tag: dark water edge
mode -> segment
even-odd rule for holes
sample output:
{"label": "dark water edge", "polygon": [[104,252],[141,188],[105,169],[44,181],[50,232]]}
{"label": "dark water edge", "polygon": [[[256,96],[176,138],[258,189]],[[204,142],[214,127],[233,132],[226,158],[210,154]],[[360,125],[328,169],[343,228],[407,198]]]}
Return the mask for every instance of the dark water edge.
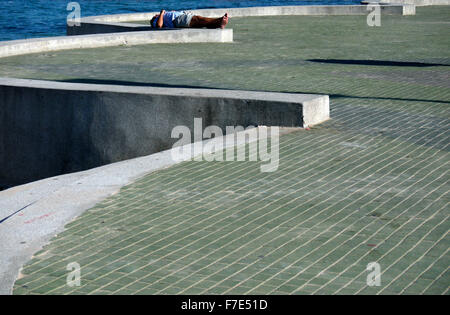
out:
{"label": "dark water edge", "polygon": [[[66,19],[70,11],[67,11],[67,5],[72,1],[68,0],[1,0],[0,4],[0,41],[52,36],[62,36],[66,34]],[[167,10],[188,10],[206,8],[220,8],[265,6],[288,5],[330,5],[359,4],[361,0],[277,0],[273,1],[263,0],[171,0],[164,1],[146,0],[77,0],[81,8],[81,17],[86,16],[112,14],[158,11],[163,8]]]}

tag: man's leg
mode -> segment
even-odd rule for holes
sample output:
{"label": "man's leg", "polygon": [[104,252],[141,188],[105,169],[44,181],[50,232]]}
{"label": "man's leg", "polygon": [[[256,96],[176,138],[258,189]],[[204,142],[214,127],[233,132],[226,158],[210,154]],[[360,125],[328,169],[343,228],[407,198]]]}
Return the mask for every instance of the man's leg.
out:
{"label": "man's leg", "polygon": [[223,28],[227,25],[228,21],[228,14],[226,13],[223,17],[217,18],[210,18],[199,16],[193,16],[191,21],[189,27],[196,28],[204,28],[202,27],[211,28]]}

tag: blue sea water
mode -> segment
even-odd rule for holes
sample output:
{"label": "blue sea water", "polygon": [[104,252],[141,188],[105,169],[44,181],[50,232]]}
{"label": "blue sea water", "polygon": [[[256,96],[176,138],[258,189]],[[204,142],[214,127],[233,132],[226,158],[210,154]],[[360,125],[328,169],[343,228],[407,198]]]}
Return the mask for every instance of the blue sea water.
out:
{"label": "blue sea water", "polygon": [[[73,0],[0,0],[0,41],[37,37],[56,36],[65,35],[66,25],[66,18],[69,13],[67,10],[67,4]],[[361,0],[277,0],[273,1],[265,0],[169,0],[162,1],[158,0],[77,0],[81,7],[81,16],[142,12],[158,11],[162,8],[169,10],[183,10],[207,8],[249,7],[254,6],[291,5],[312,5],[335,4],[359,4]]]}

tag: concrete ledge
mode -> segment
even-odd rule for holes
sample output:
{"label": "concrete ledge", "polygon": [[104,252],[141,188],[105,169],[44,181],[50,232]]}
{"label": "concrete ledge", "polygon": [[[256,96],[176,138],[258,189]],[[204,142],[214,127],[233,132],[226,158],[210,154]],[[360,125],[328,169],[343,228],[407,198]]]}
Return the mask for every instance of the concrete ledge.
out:
{"label": "concrete ledge", "polygon": [[[225,12],[229,13],[230,17],[270,16],[289,15],[368,15],[367,5],[317,5],[315,6],[273,6],[257,7],[235,8],[203,9],[188,11],[194,14],[210,17],[217,17],[222,16]],[[118,14],[112,15],[105,15],[82,18],[82,22],[125,22],[149,20],[156,14],[160,12],[146,12],[144,13]],[[392,5],[381,5],[382,14],[404,15],[405,11],[404,5],[398,4]]]}
{"label": "concrete ledge", "polygon": [[42,38],[8,41],[0,42],[0,58],[4,57],[50,51],[74,49],[103,47],[125,45],[136,45],[160,43],[206,43],[217,42],[224,43],[233,41],[233,29],[178,29],[169,31],[144,31],[104,34],[98,34],[74,36],[66,37],[66,36]]}
{"label": "concrete ledge", "polygon": [[368,0],[368,1],[373,3],[377,2],[391,4],[406,4],[418,6],[442,5],[450,5],[450,0]]}
{"label": "concrete ledge", "polygon": [[227,126],[262,126],[303,127],[320,123],[329,118],[329,97],[322,95],[278,93],[229,90],[166,88],[86,84],[0,78],[0,181],[5,186],[12,186],[57,175],[89,169],[98,166],[159,152],[171,148],[177,139],[171,139],[171,132],[175,126],[186,126],[193,130],[194,118],[202,118],[204,126],[215,125],[225,130]]}
{"label": "concrete ledge", "polygon": [[[316,16],[339,15],[368,15],[367,5],[317,5],[315,6],[284,6],[262,7],[242,8],[220,9],[205,9],[192,11],[196,14],[208,16],[215,16],[220,15],[220,12],[228,11],[231,17],[262,16],[296,15],[301,16]],[[410,14],[410,10],[406,10],[405,5],[397,4],[390,5],[380,5],[382,14],[391,15],[406,15]]]}
{"label": "concrete ledge", "polygon": [[[363,5],[336,5],[332,6],[322,5],[316,6],[274,6],[258,7],[236,8],[212,9],[202,9],[190,11],[194,14],[209,17],[217,17],[222,16],[225,12],[229,13],[230,17],[273,16],[286,15],[299,15],[303,16],[312,15],[368,15],[367,6]],[[146,13],[139,13],[95,16],[82,18],[80,26],[67,26],[67,35],[93,34],[100,33],[123,32],[150,29],[152,28],[141,24],[125,23],[126,22],[141,21],[150,20],[153,16],[160,12],[148,12]],[[415,15],[415,7],[408,5],[382,5],[381,10],[382,14],[399,15]]]}

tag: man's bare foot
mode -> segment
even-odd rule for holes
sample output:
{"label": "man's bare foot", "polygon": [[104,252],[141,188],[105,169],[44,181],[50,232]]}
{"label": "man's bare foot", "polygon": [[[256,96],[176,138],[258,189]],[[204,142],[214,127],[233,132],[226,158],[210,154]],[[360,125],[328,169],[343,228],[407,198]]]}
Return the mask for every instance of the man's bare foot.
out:
{"label": "man's bare foot", "polygon": [[224,13],[226,14],[222,17],[222,20],[220,28],[222,29],[226,28],[225,27],[228,23],[228,13]]}

